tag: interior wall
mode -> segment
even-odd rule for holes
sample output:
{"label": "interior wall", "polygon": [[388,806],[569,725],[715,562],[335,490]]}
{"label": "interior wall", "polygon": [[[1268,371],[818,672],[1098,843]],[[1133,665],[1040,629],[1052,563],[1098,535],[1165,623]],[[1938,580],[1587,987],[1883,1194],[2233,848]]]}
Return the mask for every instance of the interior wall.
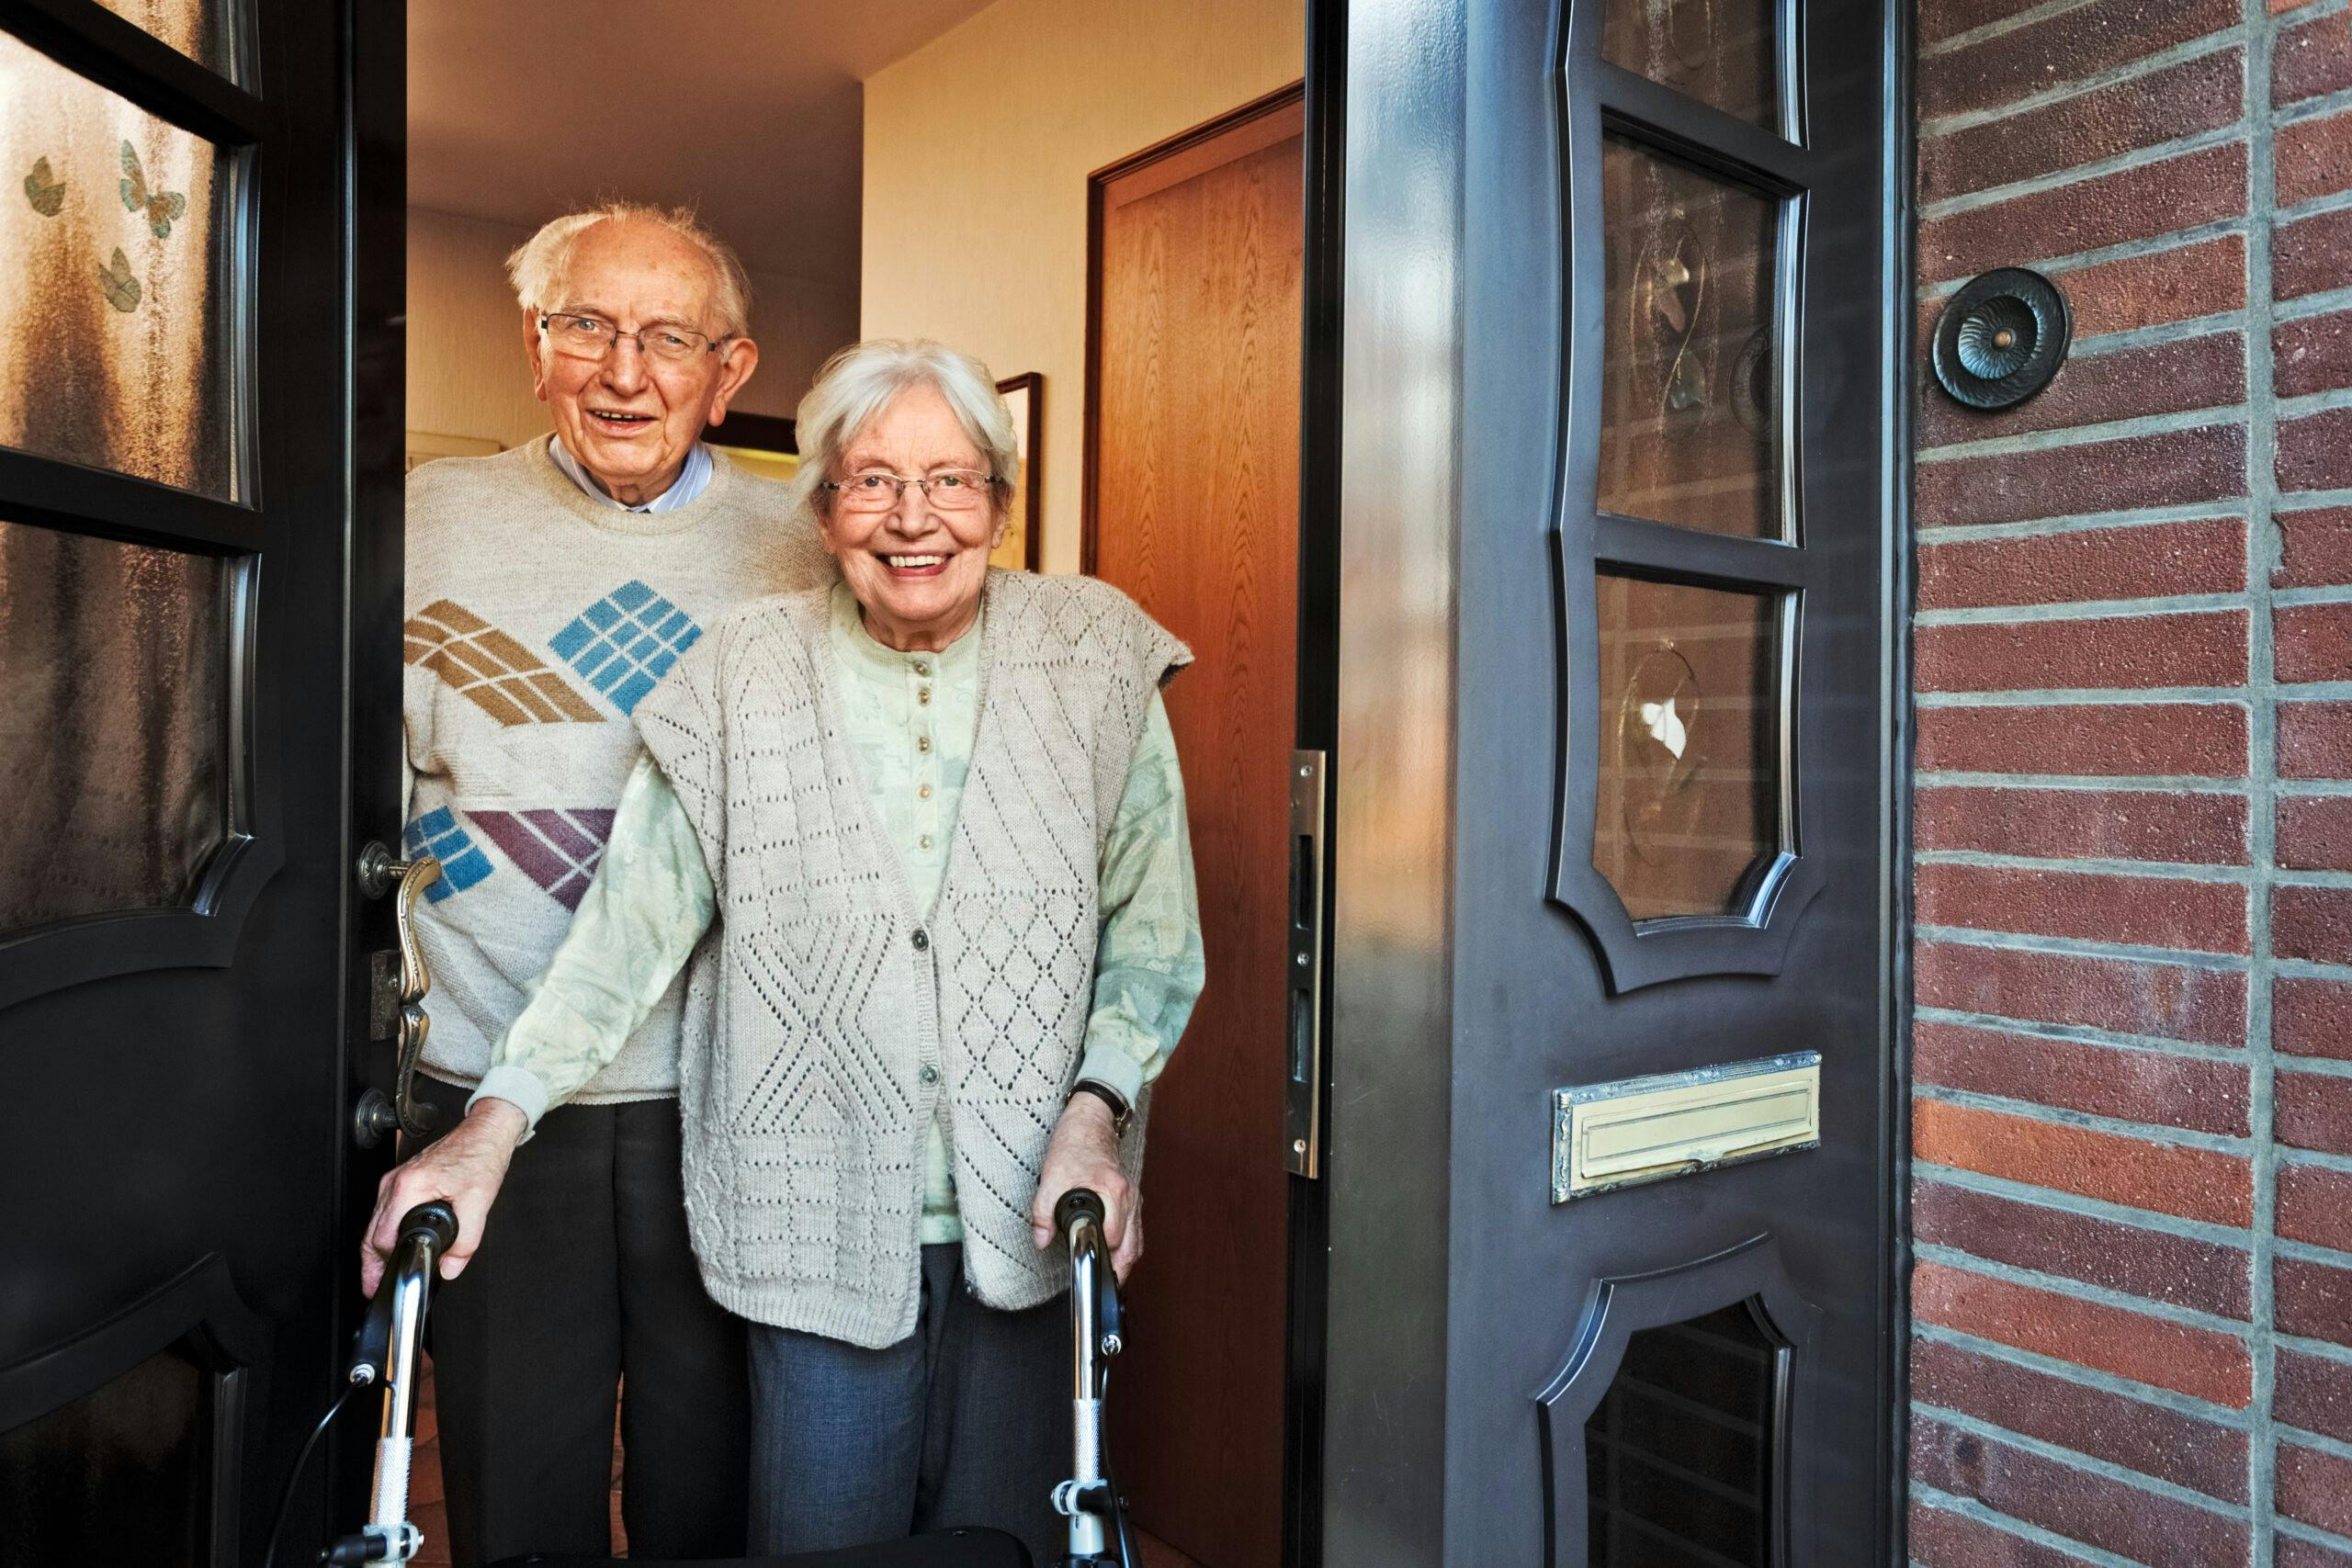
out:
{"label": "interior wall", "polygon": [[[1036,370],[1045,376],[1041,533],[1044,570],[1076,572],[1080,547],[1088,173],[1302,77],[1305,5],[1268,5],[1260,0],[1156,0],[1150,5],[1103,6],[1099,0],[1002,0],[865,83],[862,335],[933,336],[981,356],[1000,378]],[[1212,462],[1219,446],[1214,432],[1201,432],[1200,458]]]}
{"label": "interior wall", "polygon": [[[508,447],[550,429],[546,411],[534,396],[514,299],[504,271],[504,257],[531,232],[526,228],[413,208],[408,211],[407,428],[413,432],[492,441]],[[855,288],[752,271],[752,327],[762,355],[759,368],[734,406],[743,412],[790,417],[823,357],[857,334],[858,309]]]}

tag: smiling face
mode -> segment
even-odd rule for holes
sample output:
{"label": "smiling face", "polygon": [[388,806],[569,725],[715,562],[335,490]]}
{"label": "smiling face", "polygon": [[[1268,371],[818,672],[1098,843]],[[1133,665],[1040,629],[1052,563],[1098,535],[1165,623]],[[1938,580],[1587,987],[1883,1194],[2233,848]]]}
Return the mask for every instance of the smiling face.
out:
{"label": "smiling face", "polygon": [[[863,607],[865,627],[876,640],[900,651],[940,650],[968,630],[977,615],[990,550],[1001,541],[1008,520],[993,486],[982,504],[966,510],[940,509],[917,487],[909,485],[888,511],[858,512],[837,491],[820,510],[820,526],[826,547],[839,560],[845,581]],[[989,466],[943,395],[930,385],[916,385],[899,395],[847,445],[835,480],[868,472],[925,478],[949,469],[987,474]]]}
{"label": "smiling face", "polygon": [[[525,325],[537,397],[549,405],[558,437],[603,491],[627,505],[642,505],[673,485],[706,424],[717,421],[757,364],[758,349],[749,337],[738,336],[681,366],[651,361],[633,339],[616,342],[599,360],[559,352],[530,316]],[[551,310],[593,315],[630,333],[659,324],[680,326],[716,339],[726,325],[708,314],[717,279],[709,261],[695,245],[655,223],[608,220],[586,229],[573,243]]]}

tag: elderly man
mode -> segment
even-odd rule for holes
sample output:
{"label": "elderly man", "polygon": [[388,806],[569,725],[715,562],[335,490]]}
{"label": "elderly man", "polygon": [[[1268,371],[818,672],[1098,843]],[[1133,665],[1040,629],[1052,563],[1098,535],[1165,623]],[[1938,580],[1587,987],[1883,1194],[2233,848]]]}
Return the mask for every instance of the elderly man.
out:
{"label": "elderly man", "polygon": [[[783,487],[739,471],[700,441],[757,367],[741,262],[687,213],[619,203],[553,220],[509,258],[536,390],[551,412],[553,435],[493,457],[435,462],[412,475],[407,491],[406,758],[413,773],[406,845],[443,862],[421,937],[435,981],[422,1094],[446,1131],[384,1179],[362,1264],[371,1292],[400,1214],[426,1197],[453,1198],[465,1220],[433,1318],[439,1428],[454,1558],[461,1565],[530,1552],[606,1552],[616,1391],[622,1382],[623,1510],[632,1551],[646,1557],[729,1556],[742,1551],[748,1450],[743,1325],[707,1299],[689,1245],[682,1188],[678,1084],[680,987],[674,984],[583,1090],[552,1111],[530,1075],[491,1070],[492,1046],[526,1004],[594,872],[625,782],[642,750],[631,715],[707,626],[742,602],[831,580],[831,563]],[[485,1168],[505,1177],[493,1227],[477,1183]]]}

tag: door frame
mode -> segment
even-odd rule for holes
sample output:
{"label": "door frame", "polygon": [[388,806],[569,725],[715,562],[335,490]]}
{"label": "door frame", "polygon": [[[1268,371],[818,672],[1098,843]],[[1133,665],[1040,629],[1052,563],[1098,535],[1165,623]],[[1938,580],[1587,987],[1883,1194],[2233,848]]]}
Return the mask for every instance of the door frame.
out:
{"label": "door frame", "polygon": [[[1333,736],[1327,1026],[1325,1383],[1317,1433],[1347,1433],[1348,1452],[1323,1465],[1312,1512],[1329,1561],[1372,1565],[1445,1562],[1448,1509],[1476,1506],[1473,1483],[1448,1488],[1448,1301],[1453,1280],[1450,1142],[1453,776],[1461,763],[1447,701],[1456,672],[1457,578],[1466,313],[1503,303],[1479,294],[1470,247],[1492,238],[1476,231],[1473,106],[1498,62],[1480,56],[1476,12],[1532,0],[1417,0],[1350,13],[1343,0],[1310,0],[1310,133],[1331,132],[1330,167],[1310,161],[1308,244],[1331,243],[1329,286],[1310,261],[1310,350],[1318,296],[1338,302],[1329,348],[1308,363],[1333,375],[1329,429],[1320,430],[1311,370],[1305,497],[1334,496],[1334,513],[1302,561],[1302,597],[1328,583]],[[1877,1541],[1898,1562],[1905,1549],[1908,1386],[1913,705],[1910,678],[1913,299],[1911,21],[1908,6],[1885,3],[1880,17],[1883,355],[1875,367],[1883,430],[1880,559],[1885,612],[1878,658],[1878,763],[1888,792],[1879,828],[1878,908],[1888,941],[1879,966],[1880,1134],[1875,1150],[1884,1312],[1877,1378],[1885,1404]],[[1435,777],[1438,795],[1404,818],[1382,807]],[[1317,83],[1342,106],[1314,113]],[[1313,644],[1301,636],[1302,681]]]}

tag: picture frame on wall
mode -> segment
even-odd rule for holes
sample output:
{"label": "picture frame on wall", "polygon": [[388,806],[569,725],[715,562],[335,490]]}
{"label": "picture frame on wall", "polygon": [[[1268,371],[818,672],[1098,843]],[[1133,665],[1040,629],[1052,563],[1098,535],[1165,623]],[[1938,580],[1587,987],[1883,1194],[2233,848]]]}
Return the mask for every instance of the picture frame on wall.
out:
{"label": "picture frame on wall", "polygon": [[1020,474],[1009,508],[1010,525],[1001,543],[990,554],[990,565],[1035,572],[1041,570],[1040,518],[1042,404],[1043,374],[1032,372],[1000,380],[996,387],[1012,414]]}
{"label": "picture frame on wall", "polygon": [[707,444],[724,453],[739,467],[758,477],[787,482],[797,469],[798,460],[794,420],[786,418],[729,412],[722,423],[706,426],[703,438]]}

